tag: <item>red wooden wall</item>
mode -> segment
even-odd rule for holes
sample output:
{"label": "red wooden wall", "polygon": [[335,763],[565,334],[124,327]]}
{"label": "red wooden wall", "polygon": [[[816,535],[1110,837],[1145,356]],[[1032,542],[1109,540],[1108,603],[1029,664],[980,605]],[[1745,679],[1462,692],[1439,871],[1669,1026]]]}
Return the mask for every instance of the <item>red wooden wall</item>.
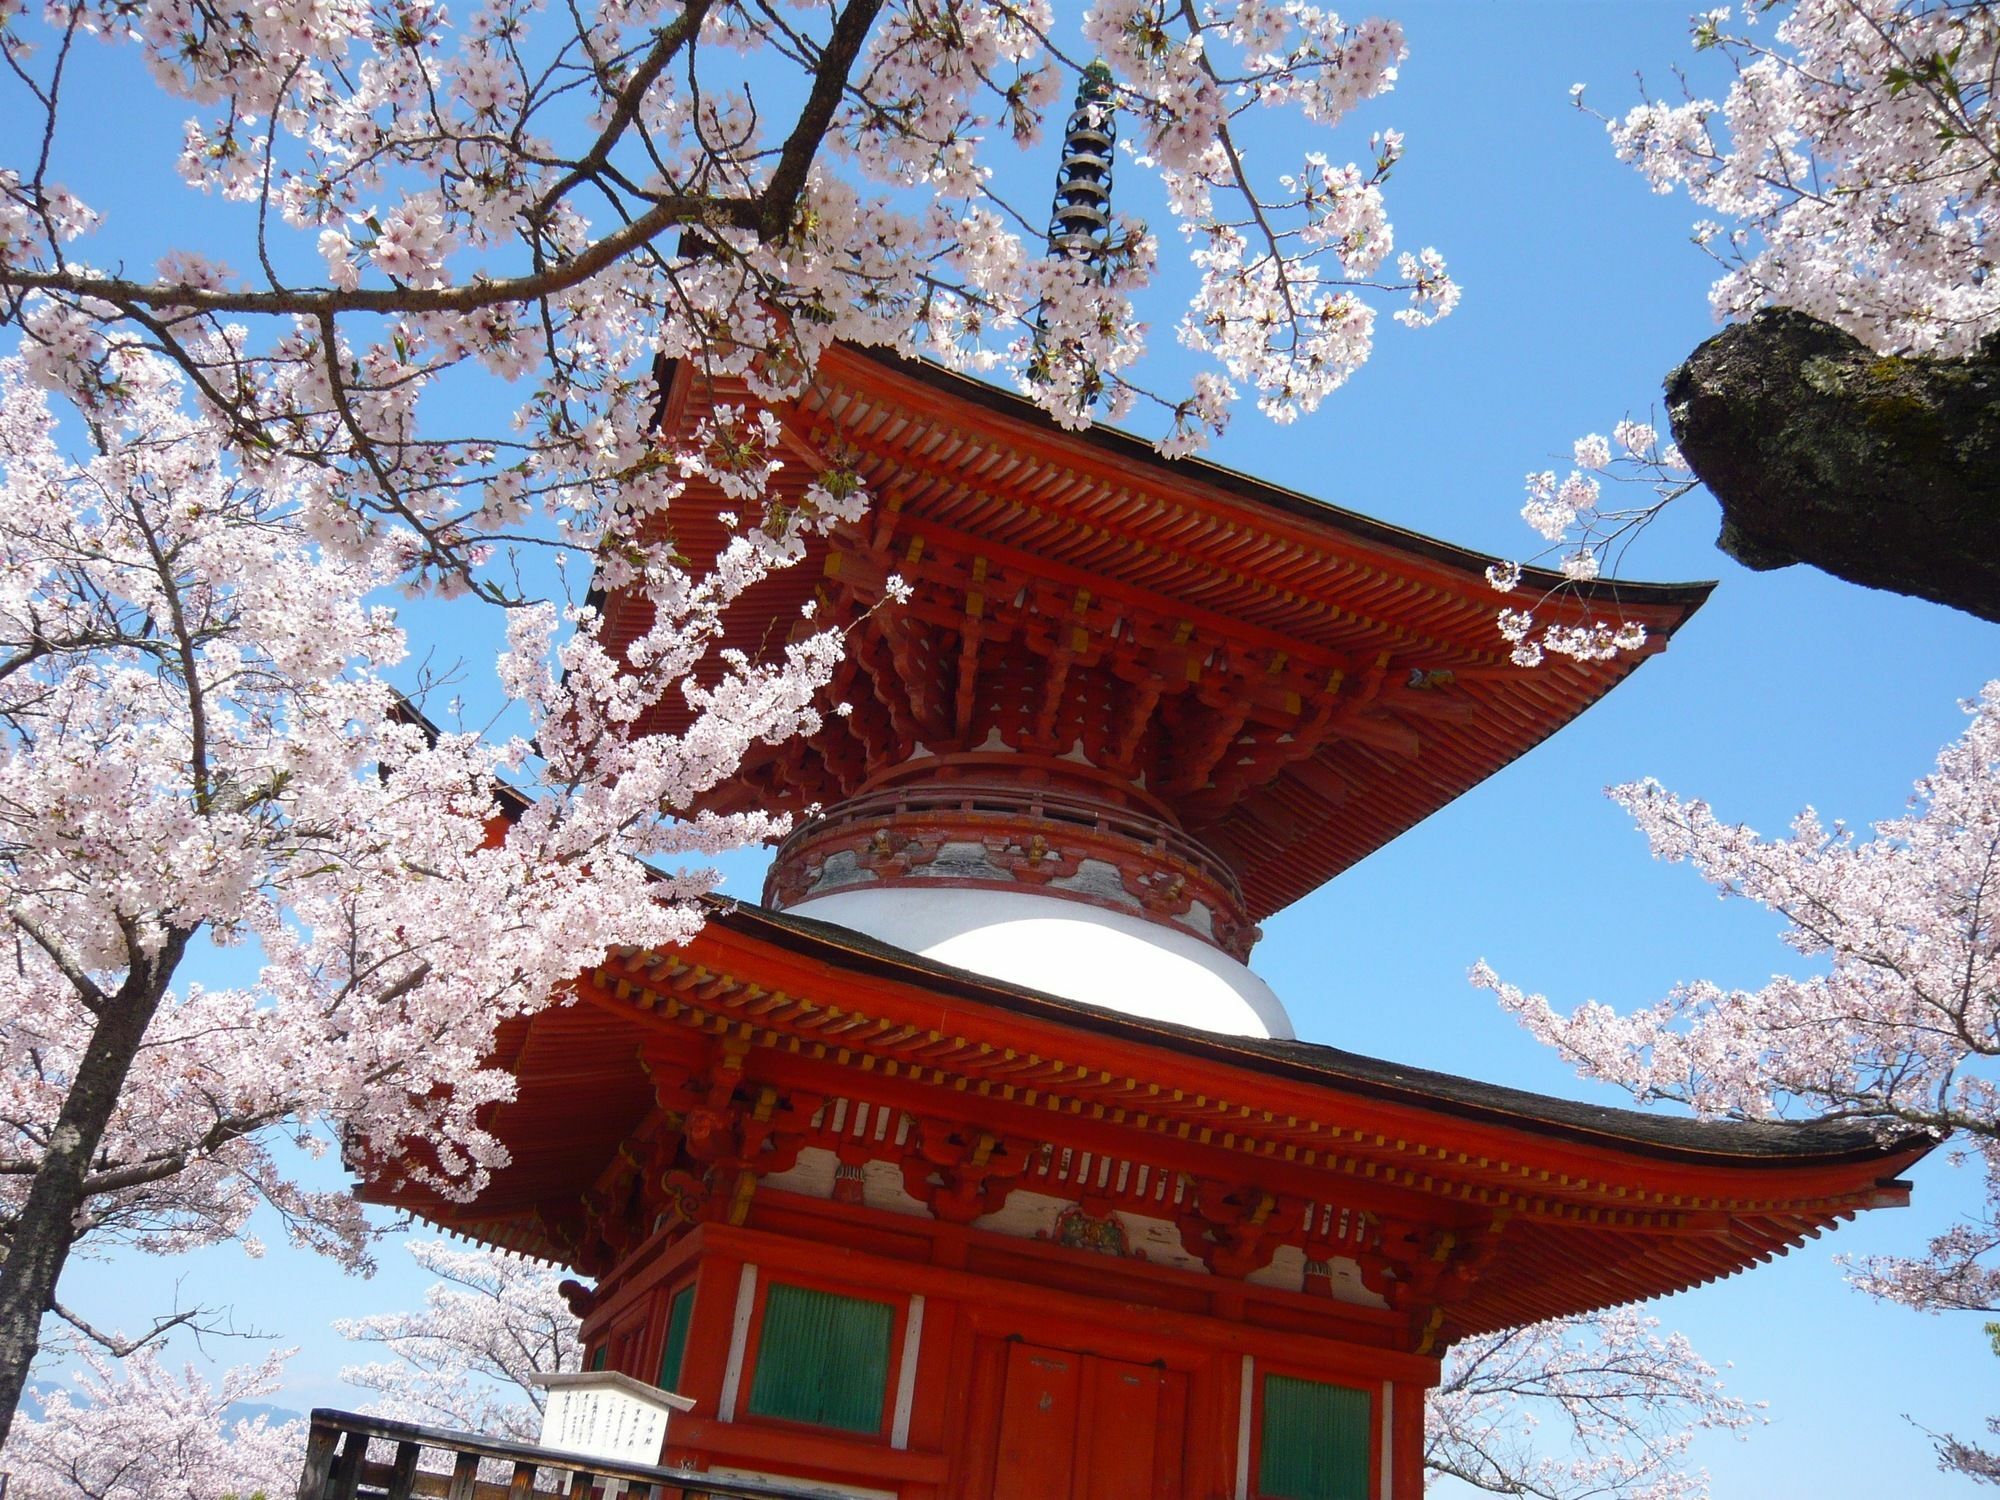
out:
{"label": "red wooden wall", "polygon": [[[1437,1361],[1286,1326],[1244,1290],[1195,1309],[1178,1282],[1211,1280],[1168,1268],[1107,1261],[1096,1278],[1090,1256],[1035,1245],[1059,1276],[1029,1280],[1015,1264],[1001,1277],[966,1267],[973,1234],[915,1219],[868,1234],[812,1237],[711,1223],[648,1243],[605,1281],[584,1330],[587,1350],[608,1348],[607,1366],[652,1382],[658,1376],[670,1296],[692,1280],[697,1292],[677,1389],[698,1403],[670,1426],[667,1463],[806,1479],[912,1500],[1257,1500],[1261,1376],[1281,1372],[1367,1391],[1372,1435],[1364,1500],[1421,1500],[1422,1395],[1436,1377]],[[747,1409],[760,1348],[763,1307],[774,1281],[876,1300],[895,1308],[880,1430],[865,1435],[753,1415]]]}

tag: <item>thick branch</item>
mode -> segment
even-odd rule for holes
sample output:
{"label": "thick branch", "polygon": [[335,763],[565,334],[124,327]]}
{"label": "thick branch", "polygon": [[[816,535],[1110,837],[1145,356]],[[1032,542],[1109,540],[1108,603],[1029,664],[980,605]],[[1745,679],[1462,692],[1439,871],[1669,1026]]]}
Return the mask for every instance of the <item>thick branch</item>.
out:
{"label": "thick branch", "polygon": [[1720,548],[1753,569],[1768,569],[1803,562],[1850,581],[1948,604],[1986,619],[2000,621],[2000,337],[1991,338],[1967,360],[1947,361],[1877,355],[1838,329],[1790,309],[1773,309],[1724,331],[1699,347],[1666,381],[1669,416],[1682,453],[1723,507]]}
{"label": "thick branch", "polygon": [[809,172],[845,90],[849,74],[881,8],[882,0],[852,0],[839,16],[815,66],[812,89],[787,140],[764,193],[763,219],[757,228],[766,242],[780,241],[788,232]]}
{"label": "thick branch", "polygon": [[[754,230],[767,240],[781,239],[788,231],[809,172],[843,94],[850,71],[881,8],[882,0],[852,0],[838,17],[816,67],[813,86],[763,191],[749,198],[680,194],[658,197],[644,213],[569,258],[521,276],[487,279],[438,288],[290,288],[230,290],[138,281],[84,271],[27,269],[0,265],[0,288],[18,293],[38,290],[98,299],[124,309],[165,309],[177,315],[301,315],[320,319],[352,313],[388,315],[428,312],[466,313],[501,304],[533,302],[576,287],[674,227],[733,227]],[[646,88],[687,40],[689,25],[663,29],[648,57],[631,80],[600,140],[535,210],[545,214],[556,195],[606,166],[610,148],[635,117]],[[689,9],[696,21],[706,6]]]}
{"label": "thick branch", "polygon": [[41,1162],[13,1224],[0,1268],[0,1444],[12,1424],[39,1344],[41,1320],[53,1301],[55,1290],[77,1235],[76,1220],[86,1198],[85,1180],[147,1030],[186,949],[190,932],[170,928],[155,952],[147,953],[134,945],[132,967],[123,986],[107,1000],[76,1067]]}
{"label": "thick branch", "polygon": [[179,313],[308,315],[359,313],[471,312],[501,304],[531,302],[578,286],[673,227],[728,225],[756,230],[767,207],[767,195],[749,199],[683,195],[661,199],[640,216],[569,258],[527,275],[434,288],[409,287],[337,289],[222,290],[166,283],[147,283],[81,271],[38,271],[0,265],[0,288],[19,292],[42,290],[100,299],[122,308],[167,308]]}

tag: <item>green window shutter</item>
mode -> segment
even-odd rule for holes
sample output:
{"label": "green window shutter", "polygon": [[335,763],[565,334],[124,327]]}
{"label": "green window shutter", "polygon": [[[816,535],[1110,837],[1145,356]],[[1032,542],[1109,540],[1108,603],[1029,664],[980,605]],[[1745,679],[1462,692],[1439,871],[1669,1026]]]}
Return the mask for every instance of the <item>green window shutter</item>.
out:
{"label": "green window shutter", "polygon": [[866,1433],[879,1432],[886,1389],[894,1308],[888,1304],[774,1282],[769,1285],[748,1412]]}
{"label": "green window shutter", "polygon": [[657,1383],[663,1389],[674,1390],[678,1388],[694,1298],[694,1285],[690,1283],[676,1291],[671,1299]]}
{"label": "green window shutter", "polygon": [[1367,1500],[1370,1474],[1371,1398],[1367,1391],[1270,1373],[1263,1378],[1259,1491],[1268,1500]]}
{"label": "green window shutter", "polygon": [[598,1347],[591,1356],[589,1366],[591,1371],[600,1371],[605,1368],[609,1350],[609,1345],[607,1343]]}

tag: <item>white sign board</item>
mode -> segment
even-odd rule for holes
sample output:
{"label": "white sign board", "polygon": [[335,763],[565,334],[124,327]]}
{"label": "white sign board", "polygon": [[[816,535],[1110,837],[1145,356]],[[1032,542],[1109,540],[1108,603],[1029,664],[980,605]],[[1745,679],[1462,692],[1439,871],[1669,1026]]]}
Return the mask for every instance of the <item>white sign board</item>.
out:
{"label": "white sign board", "polygon": [[670,1413],[692,1409],[692,1399],[650,1386],[618,1372],[593,1371],[542,1375],[536,1381],[549,1390],[539,1441],[544,1448],[603,1460],[649,1465],[660,1464]]}

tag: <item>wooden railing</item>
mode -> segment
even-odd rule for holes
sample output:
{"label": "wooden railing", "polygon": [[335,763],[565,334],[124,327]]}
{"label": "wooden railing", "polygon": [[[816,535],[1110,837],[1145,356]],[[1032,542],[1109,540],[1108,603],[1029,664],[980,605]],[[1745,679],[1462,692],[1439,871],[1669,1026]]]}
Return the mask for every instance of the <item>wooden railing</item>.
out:
{"label": "wooden railing", "polygon": [[[611,1461],[541,1448],[537,1445],[326,1409],[311,1413],[307,1452],[297,1500],[411,1500],[418,1496],[460,1500],[529,1500],[622,1495],[634,1500],[831,1500],[840,1492],[801,1481],[787,1484],[715,1477],[689,1470]],[[498,1484],[480,1479],[480,1469],[486,1463],[498,1464],[508,1477]],[[381,1445],[383,1456],[371,1453],[371,1444]]]}

